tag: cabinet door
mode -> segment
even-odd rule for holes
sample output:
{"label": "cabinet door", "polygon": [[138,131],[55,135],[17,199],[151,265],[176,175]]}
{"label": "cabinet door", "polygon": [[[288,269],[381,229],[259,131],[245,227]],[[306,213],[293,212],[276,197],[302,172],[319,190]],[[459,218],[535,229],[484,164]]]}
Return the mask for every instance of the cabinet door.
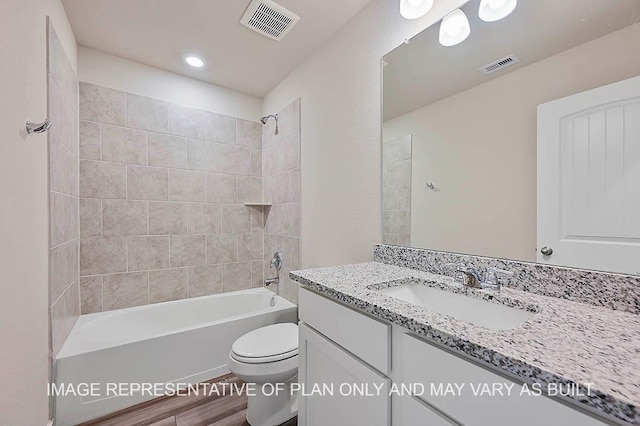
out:
{"label": "cabinet door", "polygon": [[461,426],[456,421],[439,412],[413,397],[409,396],[398,397],[396,401],[398,402],[400,413],[400,422],[401,426]]}
{"label": "cabinet door", "polygon": [[303,426],[325,426],[356,425],[381,426],[390,424],[390,398],[389,394],[390,380],[362,362],[323,336],[301,322],[299,326],[300,338],[299,381],[302,387],[299,397],[299,408],[298,423]]}

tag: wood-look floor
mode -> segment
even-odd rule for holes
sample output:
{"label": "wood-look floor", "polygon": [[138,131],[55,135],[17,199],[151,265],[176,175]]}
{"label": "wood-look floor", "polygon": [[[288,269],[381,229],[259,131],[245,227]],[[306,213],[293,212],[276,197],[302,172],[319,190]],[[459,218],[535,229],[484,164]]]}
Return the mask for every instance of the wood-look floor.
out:
{"label": "wood-look floor", "polygon": [[[99,419],[83,423],[78,426],[249,426],[246,420],[247,396],[235,393],[219,395],[197,395],[162,397],[106,416]],[[229,374],[209,381],[209,383],[220,383],[225,382],[240,385],[244,382],[233,374]],[[298,424],[295,417],[281,426],[294,426]]]}

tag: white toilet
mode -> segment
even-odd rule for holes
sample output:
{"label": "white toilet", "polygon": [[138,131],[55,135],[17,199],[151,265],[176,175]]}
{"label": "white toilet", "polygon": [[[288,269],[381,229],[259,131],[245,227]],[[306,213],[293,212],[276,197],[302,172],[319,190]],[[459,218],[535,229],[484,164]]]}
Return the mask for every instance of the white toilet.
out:
{"label": "white toilet", "polygon": [[298,326],[293,323],[281,323],[263,327],[249,332],[237,339],[233,344],[229,356],[228,369],[246,382],[256,384],[254,395],[248,396],[247,421],[251,426],[272,426],[281,424],[297,415],[297,392],[292,392],[291,383],[296,383],[298,368]]}

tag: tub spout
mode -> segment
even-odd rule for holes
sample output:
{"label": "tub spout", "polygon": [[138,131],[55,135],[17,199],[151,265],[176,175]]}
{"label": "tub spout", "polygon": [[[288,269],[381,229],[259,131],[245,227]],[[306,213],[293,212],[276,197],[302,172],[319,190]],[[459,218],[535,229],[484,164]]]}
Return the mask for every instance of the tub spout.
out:
{"label": "tub spout", "polygon": [[279,277],[275,277],[275,278],[266,279],[265,282],[265,286],[268,286],[274,284],[279,284]]}

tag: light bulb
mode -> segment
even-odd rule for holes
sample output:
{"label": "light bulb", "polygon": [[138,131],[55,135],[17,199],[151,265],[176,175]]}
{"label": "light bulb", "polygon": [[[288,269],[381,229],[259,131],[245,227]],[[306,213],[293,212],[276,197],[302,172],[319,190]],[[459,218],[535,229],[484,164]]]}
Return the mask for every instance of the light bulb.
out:
{"label": "light bulb", "polygon": [[419,18],[423,16],[432,8],[433,4],[433,0],[400,0],[400,12],[403,17],[407,19],[415,19]]}
{"label": "light bulb", "polygon": [[467,17],[462,10],[457,9],[444,17],[441,23],[440,27],[439,40],[442,45],[447,47],[457,45],[466,39],[470,33],[470,25]]}
{"label": "light bulb", "polygon": [[504,18],[513,12],[517,5],[517,0],[481,0],[478,14],[480,19],[486,22],[493,22]]}
{"label": "light bulb", "polygon": [[491,9],[496,10],[500,9],[505,6],[506,0],[488,0],[488,5]]}

